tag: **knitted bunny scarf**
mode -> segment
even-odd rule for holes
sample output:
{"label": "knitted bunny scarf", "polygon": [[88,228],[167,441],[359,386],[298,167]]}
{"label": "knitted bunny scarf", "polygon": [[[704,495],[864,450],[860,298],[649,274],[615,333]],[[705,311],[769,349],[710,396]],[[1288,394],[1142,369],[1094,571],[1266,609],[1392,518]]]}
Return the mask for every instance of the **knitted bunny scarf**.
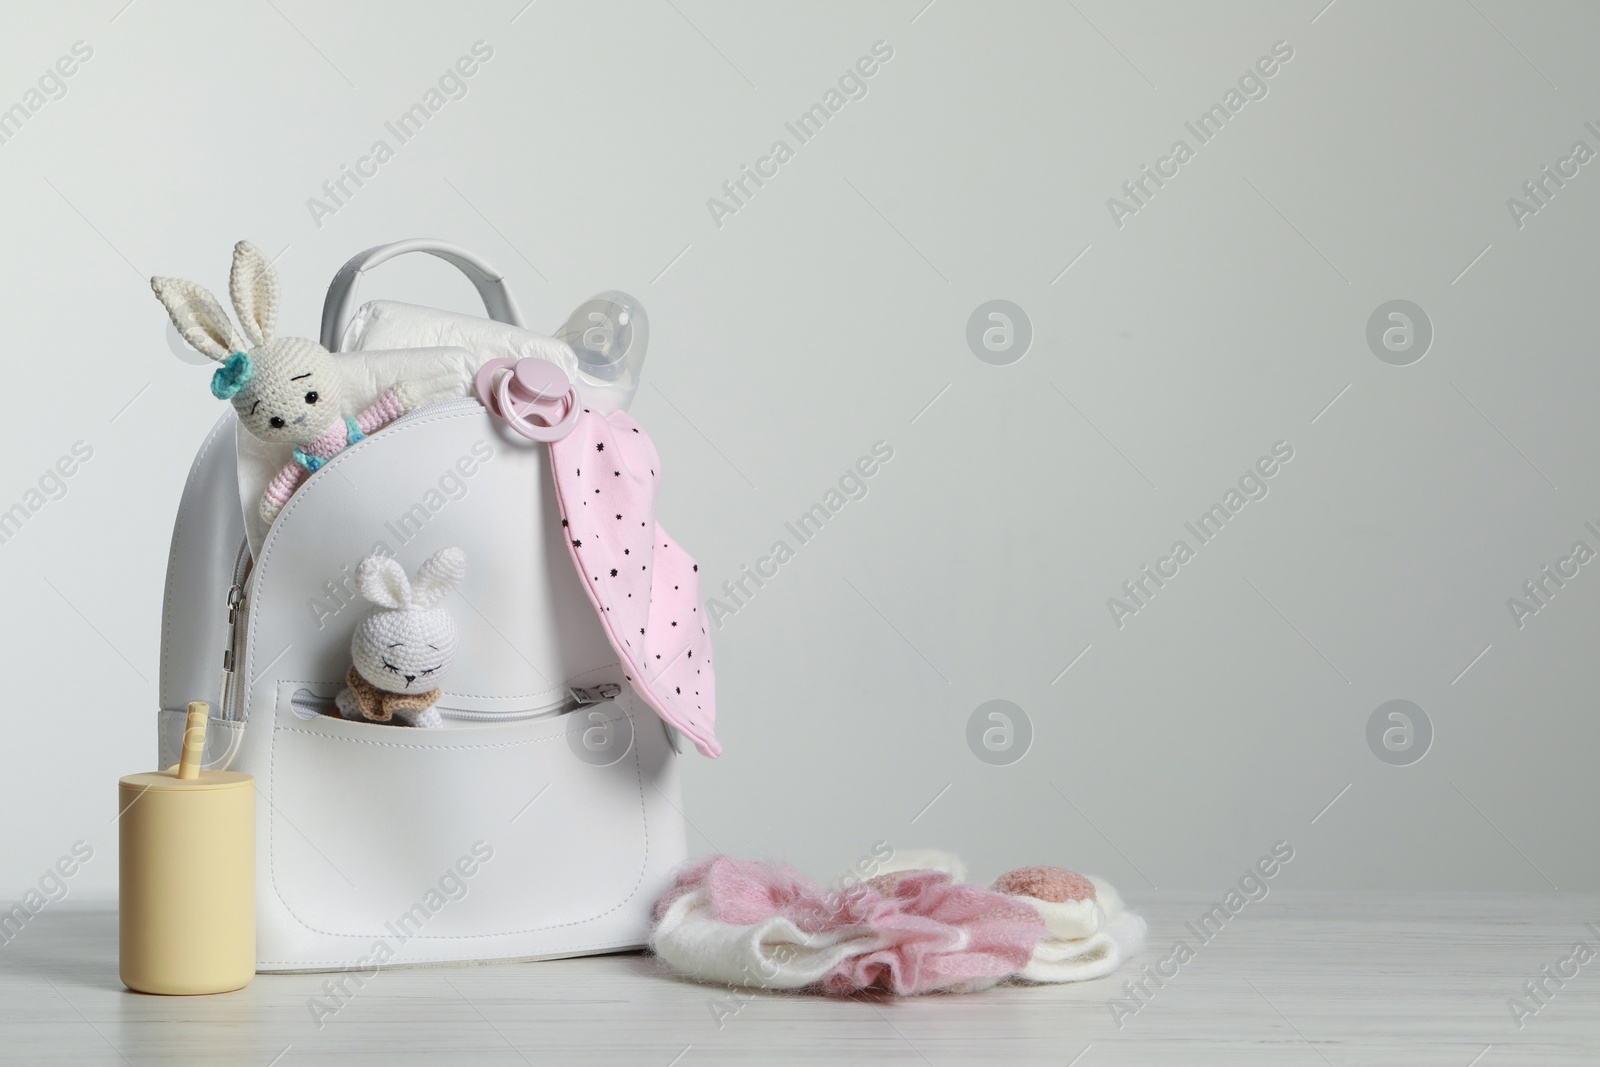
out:
{"label": "knitted bunny scarf", "polygon": [[437,688],[421,693],[395,693],[379,689],[361,676],[353,664],[347,671],[346,683],[353,695],[361,716],[368,721],[386,723],[392,721],[399,712],[401,719],[411,718],[431,708],[441,695],[441,689]]}

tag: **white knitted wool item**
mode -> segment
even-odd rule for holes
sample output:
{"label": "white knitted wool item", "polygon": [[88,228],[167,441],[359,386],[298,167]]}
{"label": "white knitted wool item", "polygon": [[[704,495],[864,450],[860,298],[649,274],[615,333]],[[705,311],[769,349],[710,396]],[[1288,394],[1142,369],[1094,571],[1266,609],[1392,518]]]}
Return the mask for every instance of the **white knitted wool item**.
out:
{"label": "white knitted wool item", "polygon": [[1119,894],[1109,883],[1097,877],[1086,876],[1095,889],[1092,898],[1056,901],[1020,894],[1016,897],[1034,906],[1046,923],[1048,934],[1038,944],[1029,962],[1014,978],[1025,982],[1042,983],[1074,982],[1101,977],[1112,972],[1143,944],[1146,928],[1143,918],[1126,910]]}
{"label": "white knitted wool item", "polygon": [[[377,689],[396,694],[424,694],[437,688],[457,650],[457,632],[451,615],[439,602],[451,592],[465,574],[466,560],[460,548],[443,548],[422,563],[413,582],[398,561],[386,555],[371,555],[360,561],[355,578],[359,592],[377,607],[359,623],[351,642],[352,663],[359,676]],[[348,717],[357,695],[346,689],[335,699],[342,713]],[[420,717],[413,725],[443,725],[436,713]],[[394,721],[404,725],[406,717],[397,715]]]}
{"label": "white knitted wool item", "polygon": [[[1094,891],[1077,899],[1052,900],[1021,893],[1010,894],[1034,907],[1046,924],[1047,934],[1038,944],[1027,966],[1011,979],[1037,983],[1073,982],[1096,978],[1112,972],[1143,944],[1146,926],[1142,917],[1127,911],[1118,891],[1109,883],[1095,876],[1073,876]],[[898,850],[878,867],[879,874],[923,869],[947,872],[954,883],[966,881],[966,866],[956,854],[936,849]]]}
{"label": "white knitted wool item", "polygon": [[805,932],[789,919],[775,916],[747,926],[718,921],[707,887],[701,886],[673,901],[654,928],[649,947],[678,972],[696,980],[779,990],[797,989],[814,984],[845,960],[886,946],[888,937],[858,926],[816,933]]}
{"label": "white knitted wool item", "polygon": [[[709,887],[701,885],[672,901],[658,921],[651,936],[650,948],[678,972],[700,981],[783,990],[812,986],[845,960],[889,946],[893,938],[862,925],[815,933],[802,930],[786,917],[775,916],[747,925],[718,920]],[[1004,981],[1038,984],[1084,981],[1111,973],[1142,946],[1146,930],[1145,920],[1126,909],[1116,889],[1102,879],[1049,868],[1068,877],[1079,895],[1061,901],[1014,892],[1007,894],[1037,909],[1048,931],[1022,970],[1007,976],[992,976],[949,987],[953,991],[974,992]],[[941,850],[897,850],[890,858],[876,862],[876,878],[900,872],[935,870],[949,874],[953,882],[965,882],[966,867],[959,857]],[[852,874],[835,881],[834,891],[847,891],[854,882]]]}
{"label": "white knitted wool item", "polygon": [[[963,883],[967,881],[967,869],[965,863],[954,853],[937,849],[901,849],[893,851],[890,857],[876,864],[870,876],[906,871],[933,870],[948,874],[952,883]],[[847,873],[834,883],[835,889],[851,880]]]}

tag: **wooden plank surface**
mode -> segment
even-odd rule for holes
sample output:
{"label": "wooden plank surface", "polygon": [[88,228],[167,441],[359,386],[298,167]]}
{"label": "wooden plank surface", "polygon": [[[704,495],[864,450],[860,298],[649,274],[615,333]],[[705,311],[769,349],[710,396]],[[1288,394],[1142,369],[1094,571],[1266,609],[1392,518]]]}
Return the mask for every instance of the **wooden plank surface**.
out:
{"label": "wooden plank surface", "polygon": [[[729,991],[680,981],[647,956],[629,955],[545,963],[394,970],[377,974],[319,1027],[309,1005],[328,975],[259,976],[245,991],[215,997],[165,998],[131,994],[117,980],[115,911],[66,903],[47,908],[0,950],[0,1062],[24,1064],[247,1065],[598,1064],[687,1067],[703,1064],[1041,1064],[1092,1067],[1145,1064],[1432,1065],[1443,1067],[1600,1063],[1600,955],[1557,984],[1546,980],[1542,1006],[1526,998],[1523,982],[1573,970],[1563,962],[1580,941],[1599,952],[1600,895],[1274,894],[1246,908],[1206,943],[1188,929],[1215,901],[1192,895],[1150,894],[1133,902],[1151,921],[1151,940],[1142,955],[1110,979],[1063,987],[1005,987],[980,994],[869,1002]],[[1194,955],[1138,1001],[1128,1000],[1122,984],[1168,956],[1179,939]],[[1512,996],[1540,1009],[1517,1023],[1507,1003]],[[1113,1012],[1113,997],[1138,1010]]]}

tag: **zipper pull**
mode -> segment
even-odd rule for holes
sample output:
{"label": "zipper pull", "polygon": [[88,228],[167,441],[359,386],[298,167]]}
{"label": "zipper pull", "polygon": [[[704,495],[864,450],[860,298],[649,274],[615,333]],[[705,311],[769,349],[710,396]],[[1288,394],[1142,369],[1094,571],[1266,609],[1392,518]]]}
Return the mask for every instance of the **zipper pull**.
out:
{"label": "zipper pull", "polygon": [[234,658],[235,646],[239,637],[239,612],[245,600],[243,586],[239,584],[233,584],[229,589],[226,600],[228,611],[227,617],[228,639],[223,652],[222,663],[223,674],[219,706],[222,716],[227,717],[232,706],[236,678]]}
{"label": "zipper pull", "polygon": [[228,609],[227,622],[230,629],[228,645],[224,648],[223,661],[223,669],[226,674],[231,674],[233,670],[233,645],[236,635],[235,630],[239,609],[245,599],[242,586],[235,584],[230,587],[226,601]]}
{"label": "zipper pull", "polygon": [[621,686],[615,683],[603,683],[597,686],[584,688],[574,687],[569,689],[569,693],[579,705],[588,705],[611,700],[620,694]]}

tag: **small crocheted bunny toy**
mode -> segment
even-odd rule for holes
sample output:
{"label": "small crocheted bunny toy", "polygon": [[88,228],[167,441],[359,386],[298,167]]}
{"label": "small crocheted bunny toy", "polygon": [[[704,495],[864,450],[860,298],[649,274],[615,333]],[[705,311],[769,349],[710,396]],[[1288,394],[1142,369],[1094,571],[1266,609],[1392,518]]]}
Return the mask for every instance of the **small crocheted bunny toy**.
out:
{"label": "small crocheted bunny toy", "polygon": [[420,727],[441,727],[443,723],[435,704],[441,694],[437,684],[457,651],[457,635],[453,619],[440,603],[465,575],[466,559],[460,548],[449,547],[436,552],[421,564],[414,581],[408,579],[404,569],[393,557],[377,554],[363,558],[356,571],[357,589],[377,607],[358,626],[351,643],[352,663],[346,674],[346,687],[334,701],[344,719]]}
{"label": "small crocheted bunny toy", "polygon": [[272,263],[253,245],[241,240],[234,248],[229,291],[244,336],[243,340],[218,302],[202,285],[179,279],[152,277],[151,286],[181,336],[193,348],[221,364],[212,379],[212,394],[232,403],[244,428],[262,441],[294,444],[293,459],[270,482],[261,501],[261,517],[270,524],[299,485],[340,451],[416,407],[418,399],[405,383],[381,395],[373,404],[355,416],[343,414],[344,373],[327,349],[312,340],[275,336],[280,286]]}

